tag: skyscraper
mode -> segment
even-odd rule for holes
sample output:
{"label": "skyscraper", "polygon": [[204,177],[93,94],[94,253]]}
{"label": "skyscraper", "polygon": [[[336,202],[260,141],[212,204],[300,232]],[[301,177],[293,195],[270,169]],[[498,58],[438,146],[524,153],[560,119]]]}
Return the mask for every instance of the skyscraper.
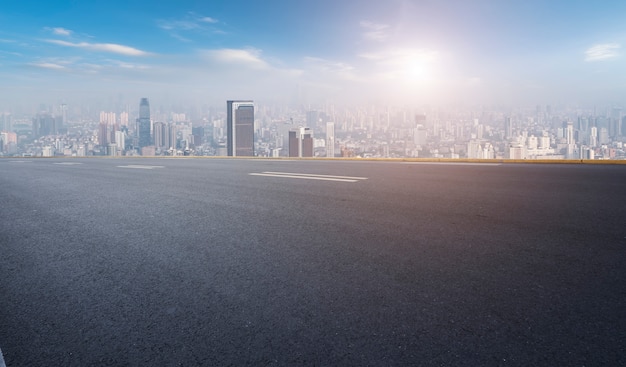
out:
{"label": "skyscraper", "polygon": [[227,152],[228,156],[254,156],[254,106],[253,101],[245,101],[229,100],[227,103]]}
{"label": "skyscraper", "polygon": [[326,125],[326,157],[331,157],[331,158],[335,156],[335,126],[334,122],[327,122]]}
{"label": "skyscraper", "polygon": [[511,117],[505,117],[504,122],[504,137],[505,139],[509,139],[513,138],[513,126],[512,122]]}
{"label": "skyscraper", "polygon": [[139,147],[145,147],[151,145],[150,127],[150,108],[149,103],[147,98],[142,98],[140,102],[139,110],[138,127],[138,137]]}
{"label": "skyscraper", "polygon": [[289,134],[289,157],[313,157],[313,140],[311,134],[311,129],[303,127],[298,128],[290,131]]}

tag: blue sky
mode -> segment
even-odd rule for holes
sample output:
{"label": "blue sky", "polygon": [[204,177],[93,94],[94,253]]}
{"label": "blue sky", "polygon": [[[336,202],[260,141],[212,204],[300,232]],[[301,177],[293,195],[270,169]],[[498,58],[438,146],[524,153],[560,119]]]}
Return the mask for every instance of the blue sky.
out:
{"label": "blue sky", "polygon": [[130,98],[144,96],[179,102],[217,102],[232,98],[248,98],[271,102],[291,102],[296,98],[313,103],[328,101],[358,103],[523,103],[622,104],[626,98],[626,60],[623,53],[626,42],[626,1],[495,1],[397,0],[383,1],[330,0],[208,1],[21,1],[7,1],[0,5],[0,98],[11,103],[38,98],[46,101],[105,98],[122,94]]}

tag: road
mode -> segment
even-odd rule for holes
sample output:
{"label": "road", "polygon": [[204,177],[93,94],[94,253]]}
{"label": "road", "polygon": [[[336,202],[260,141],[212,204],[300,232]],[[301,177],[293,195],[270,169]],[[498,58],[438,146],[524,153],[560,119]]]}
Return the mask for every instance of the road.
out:
{"label": "road", "polygon": [[436,366],[560,366],[626,365],[626,166],[610,165],[484,164],[428,164],[392,162],[129,158],[125,159],[0,159],[0,346],[7,366],[194,366],[233,365],[390,366],[413,365]]}

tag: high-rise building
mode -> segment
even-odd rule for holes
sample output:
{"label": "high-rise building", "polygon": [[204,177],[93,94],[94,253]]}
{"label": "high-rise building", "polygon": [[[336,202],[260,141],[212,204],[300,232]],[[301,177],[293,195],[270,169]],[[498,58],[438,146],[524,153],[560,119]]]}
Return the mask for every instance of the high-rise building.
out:
{"label": "high-rise building", "polygon": [[115,142],[117,146],[117,150],[120,152],[122,152],[126,149],[125,146],[125,135],[123,131],[115,131]]}
{"label": "high-rise building", "polygon": [[47,113],[40,113],[33,119],[32,132],[33,137],[39,138],[40,137],[50,135],[56,135],[57,131],[55,118],[51,115]]}
{"label": "high-rise building", "polygon": [[327,122],[326,125],[326,157],[330,157],[331,158],[335,157],[335,126],[334,122]]}
{"label": "high-rise building", "polygon": [[289,132],[289,157],[313,157],[313,141],[310,128],[300,127]]}
{"label": "high-rise building", "polygon": [[0,113],[0,131],[8,131],[6,132],[12,131],[12,123],[11,114],[7,113]]}
{"label": "high-rise building", "polygon": [[592,126],[591,129],[591,131],[589,139],[589,145],[593,148],[597,147],[598,143],[598,130],[596,126]]}
{"label": "high-rise building", "polygon": [[505,117],[504,122],[504,135],[505,139],[511,139],[513,136],[513,126],[512,122],[511,117]]}
{"label": "high-rise building", "polygon": [[105,122],[101,122],[99,123],[98,144],[101,146],[105,147],[111,142],[109,137],[110,137],[109,125]]}
{"label": "high-rise building", "polygon": [[307,111],[306,114],[306,126],[308,126],[312,128],[316,128],[320,120],[318,111]]}
{"label": "high-rise building", "polygon": [[165,134],[166,124],[162,122],[155,122],[153,128],[154,142],[155,148],[159,149],[165,147],[166,149],[170,146],[166,146],[165,139]]}
{"label": "high-rise building", "polygon": [[67,125],[67,106],[66,104],[62,104],[60,105],[60,109],[61,117],[60,115],[61,120],[59,123],[58,129],[59,128],[65,128]]}
{"label": "high-rise building", "polygon": [[254,105],[253,101],[247,101],[229,100],[227,103],[227,152],[228,156],[254,156]]}
{"label": "high-rise building", "polygon": [[138,127],[138,139],[139,147],[144,147],[152,145],[151,143],[150,128],[150,106],[147,98],[142,98],[140,102],[139,110]]}

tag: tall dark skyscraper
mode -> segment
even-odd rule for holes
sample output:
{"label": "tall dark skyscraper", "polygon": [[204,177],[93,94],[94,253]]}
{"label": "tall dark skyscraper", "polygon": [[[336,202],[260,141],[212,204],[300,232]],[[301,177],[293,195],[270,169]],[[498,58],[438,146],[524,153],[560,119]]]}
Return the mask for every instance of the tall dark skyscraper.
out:
{"label": "tall dark skyscraper", "polygon": [[140,102],[139,110],[138,127],[138,141],[140,147],[144,147],[152,145],[151,143],[150,128],[150,108],[149,103],[147,98],[142,98]]}
{"label": "tall dark skyscraper", "polygon": [[227,152],[228,156],[254,156],[254,106],[253,101],[239,101],[229,100],[227,104]]}

